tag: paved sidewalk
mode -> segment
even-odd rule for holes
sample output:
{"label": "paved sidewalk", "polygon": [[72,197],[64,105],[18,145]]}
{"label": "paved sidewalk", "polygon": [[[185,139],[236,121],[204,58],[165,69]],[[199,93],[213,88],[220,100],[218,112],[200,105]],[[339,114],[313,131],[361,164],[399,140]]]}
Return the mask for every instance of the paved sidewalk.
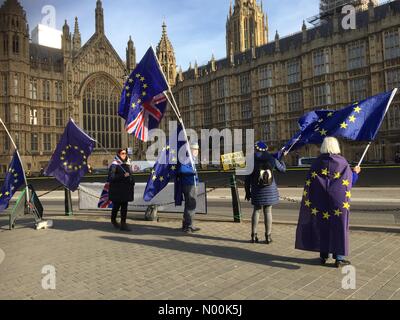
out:
{"label": "paved sidewalk", "polygon": [[[53,229],[34,231],[31,223],[11,231],[5,230],[6,218],[0,217],[0,248],[5,254],[4,262],[0,262],[0,299],[176,299],[180,300],[209,299],[400,299],[400,233],[351,231],[351,260],[356,268],[356,290],[342,290],[343,273],[331,266],[319,266],[316,254],[294,250],[295,226],[275,224],[273,233],[274,243],[269,246],[265,244],[253,244],[248,243],[250,225],[246,223],[212,222],[199,221],[197,225],[203,229],[199,234],[184,236],[179,229],[180,221],[163,219],[159,222],[129,221],[133,230],[131,233],[122,233],[112,228],[107,219],[93,216],[72,218],[55,216]],[[56,269],[56,289],[47,291],[42,288],[42,267],[50,264]],[[263,234],[262,224],[258,233]]]}

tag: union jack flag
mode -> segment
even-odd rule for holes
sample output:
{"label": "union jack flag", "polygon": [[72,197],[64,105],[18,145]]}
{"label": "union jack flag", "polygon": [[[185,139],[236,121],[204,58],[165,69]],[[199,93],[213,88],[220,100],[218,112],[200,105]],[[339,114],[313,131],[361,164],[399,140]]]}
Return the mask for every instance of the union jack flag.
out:
{"label": "union jack flag", "polygon": [[169,87],[164,75],[160,67],[152,48],[150,47],[140,62],[131,74],[125,84],[121,97],[118,114],[126,120],[125,128],[128,133],[133,135],[143,141],[147,141],[148,135],[148,130],[154,129],[158,127],[166,110],[167,104],[167,99],[165,92]]}
{"label": "union jack flag", "polygon": [[165,94],[161,93],[153,98],[151,101],[143,103],[143,105],[134,107],[137,109],[135,113],[136,115],[131,122],[126,125],[126,131],[130,134],[132,134],[139,139],[143,141],[147,141],[148,137],[148,129],[152,129],[153,126],[150,126],[150,116],[157,122],[157,124],[161,122],[165,108],[167,100]]}
{"label": "union jack flag", "polygon": [[[109,196],[110,184],[109,178],[108,176],[106,184],[104,185],[103,190],[99,199],[98,206],[98,208],[107,209],[107,208],[111,209],[113,208],[113,204],[111,200],[109,200]],[[111,165],[121,165],[122,163],[122,161],[116,156],[113,161]]]}

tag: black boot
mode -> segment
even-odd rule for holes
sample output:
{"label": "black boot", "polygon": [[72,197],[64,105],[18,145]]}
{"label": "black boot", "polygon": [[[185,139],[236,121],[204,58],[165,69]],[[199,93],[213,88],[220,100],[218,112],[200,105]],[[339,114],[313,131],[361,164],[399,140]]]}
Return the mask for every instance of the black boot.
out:
{"label": "black boot", "polygon": [[113,226],[117,229],[120,229],[120,225],[119,222],[118,224],[116,220],[117,216],[117,212],[114,213],[113,211],[111,217],[111,222]]}
{"label": "black boot", "polygon": [[267,233],[265,234],[266,238],[266,244],[271,244],[273,241],[271,235],[268,235]]}
{"label": "black boot", "polygon": [[259,241],[258,236],[257,238],[257,233],[252,233],[251,236],[251,243],[258,243]]}
{"label": "black boot", "polygon": [[[124,207],[121,211],[121,225],[120,230],[123,231],[131,231],[131,230],[128,226],[126,222],[127,216],[127,211]],[[127,208],[127,205],[126,206]]]}

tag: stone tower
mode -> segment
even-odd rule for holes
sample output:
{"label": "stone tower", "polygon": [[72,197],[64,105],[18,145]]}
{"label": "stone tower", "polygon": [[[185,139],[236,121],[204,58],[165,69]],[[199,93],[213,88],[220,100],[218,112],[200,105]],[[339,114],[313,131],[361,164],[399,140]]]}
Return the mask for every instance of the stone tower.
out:
{"label": "stone tower", "polygon": [[134,46],[134,44],[130,36],[127,44],[126,55],[126,65],[129,74],[133,71],[136,66],[136,50]]}
{"label": "stone tower", "polygon": [[171,43],[167,35],[166,25],[164,21],[162,27],[163,30],[161,39],[156,49],[156,53],[159,61],[161,65],[168,82],[171,87],[175,85],[176,81],[176,61],[173,48]]}
{"label": "stone tower", "polygon": [[0,9],[0,26],[1,42],[0,61],[10,60],[11,58],[14,62],[19,61],[29,63],[29,27],[27,23],[26,14],[24,10],[18,1],[19,0],[6,0]]}
{"label": "stone tower", "polygon": [[231,2],[229,12],[227,19],[226,26],[226,51],[227,57],[261,46],[268,43],[268,29],[267,16],[263,11],[263,4],[258,4],[256,0],[235,0],[234,9]]}

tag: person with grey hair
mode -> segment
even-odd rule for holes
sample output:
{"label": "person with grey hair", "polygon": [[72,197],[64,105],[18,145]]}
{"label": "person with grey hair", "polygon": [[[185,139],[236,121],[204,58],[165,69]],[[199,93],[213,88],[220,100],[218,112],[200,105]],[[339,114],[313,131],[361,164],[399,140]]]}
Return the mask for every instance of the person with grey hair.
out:
{"label": "person with grey hair", "polygon": [[199,143],[192,143],[190,147],[190,151],[192,155],[193,163],[189,162],[186,164],[181,163],[179,171],[180,181],[182,187],[182,191],[184,198],[184,212],[182,226],[182,231],[186,233],[190,233],[200,231],[200,228],[194,227],[194,218],[196,213],[197,197],[197,186],[199,181],[196,168],[194,166],[199,153]]}
{"label": "person with grey hair", "polygon": [[361,168],[357,166],[351,169],[347,161],[341,154],[339,143],[335,137],[326,137],[321,145],[320,156],[314,161],[308,174],[303,193],[303,198],[301,204],[298,224],[296,232],[296,241],[295,248],[301,250],[319,252],[321,265],[325,265],[330,254],[332,254],[337,268],[341,266],[352,264],[344,258],[349,255],[349,221],[351,194],[351,190],[358,179],[358,174],[361,172]]}

